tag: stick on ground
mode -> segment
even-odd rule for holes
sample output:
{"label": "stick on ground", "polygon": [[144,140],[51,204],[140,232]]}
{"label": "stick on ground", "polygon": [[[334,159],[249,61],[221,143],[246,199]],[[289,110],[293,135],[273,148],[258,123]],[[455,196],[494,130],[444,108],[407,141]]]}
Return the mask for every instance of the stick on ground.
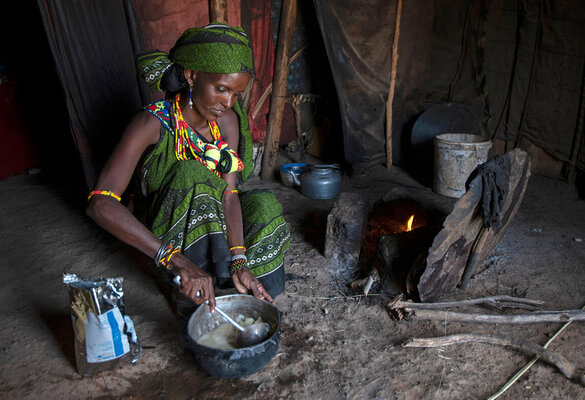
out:
{"label": "stick on ground", "polygon": [[448,336],[432,338],[411,338],[402,344],[403,347],[416,347],[431,348],[473,342],[490,344],[511,347],[533,356],[538,356],[543,360],[553,365],[567,378],[585,386],[585,377],[582,371],[578,370],[575,365],[559,354],[550,351],[534,343],[515,339],[510,339],[489,335],[467,334],[456,334]]}
{"label": "stick on ground", "polygon": [[505,295],[500,295],[484,297],[475,299],[471,299],[447,302],[423,303],[415,303],[411,301],[403,301],[403,295],[400,295],[390,303],[387,306],[391,308],[428,309],[443,309],[455,307],[461,307],[473,305],[477,305],[486,306],[498,309],[507,308],[521,308],[537,310],[541,310],[544,303],[544,301],[513,297]]}
{"label": "stick on ground", "polygon": [[538,311],[526,314],[500,315],[469,313],[465,313],[440,310],[418,309],[404,308],[395,313],[391,313],[394,318],[396,313],[401,320],[400,314],[403,314],[410,319],[425,320],[439,320],[445,322],[469,322],[482,323],[505,324],[553,323],[557,322],[562,323],[573,321],[585,321],[585,311],[581,310],[545,311]]}

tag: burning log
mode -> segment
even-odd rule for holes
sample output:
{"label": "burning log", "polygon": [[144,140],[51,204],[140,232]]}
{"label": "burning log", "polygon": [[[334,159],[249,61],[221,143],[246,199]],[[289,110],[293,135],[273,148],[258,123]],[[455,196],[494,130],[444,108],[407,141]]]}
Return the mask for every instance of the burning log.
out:
{"label": "burning log", "polygon": [[[395,188],[391,193],[394,198],[390,200],[386,199],[376,204],[373,209],[368,215],[362,237],[359,263],[362,270],[358,275],[354,274],[354,280],[349,285],[350,289],[355,292],[359,291],[366,295],[381,283],[388,284],[399,291],[403,291],[404,282],[409,268],[404,268],[404,273],[398,288],[392,281],[392,270],[394,266],[411,265],[419,252],[425,250],[431,242],[432,234],[425,226],[427,221],[422,209],[417,203]],[[359,206],[357,214],[354,209],[349,209],[348,215],[344,215],[344,207],[340,206],[337,211],[331,212],[328,222],[328,243],[335,243],[329,236],[339,234],[334,228],[338,225],[348,225],[346,222],[361,216],[363,209]],[[326,246],[326,257],[335,258],[335,253],[328,250],[336,246]],[[355,208],[355,202],[349,202],[350,207]],[[339,241],[339,237],[334,238]],[[394,196],[398,193],[399,197]]]}
{"label": "burning log", "polygon": [[380,269],[395,282],[405,291],[411,295],[416,297],[416,286],[421,273],[424,269],[424,259],[429,248],[438,229],[428,225],[416,229],[392,234],[382,235],[379,239],[377,249],[377,254],[380,265]]}
{"label": "burning log", "polygon": [[[421,269],[413,268],[425,259],[419,255],[426,252],[432,241],[433,237],[440,229],[440,225],[427,226],[427,216],[422,208],[409,194],[395,188],[381,201],[376,204],[368,215],[361,243],[359,264],[363,270],[358,275],[354,274],[350,287],[354,291],[362,291],[366,296],[371,289],[381,283],[390,287],[391,291],[403,292],[405,285],[415,291]],[[343,216],[343,212],[337,211],[330,214],[328,224],[328,237],[326,241],[336,243],[329,236],[339,233],[330,228],[340,224],[347,224],[346,220],[350,221],[361,215],[361,209],[356,214],[355,210],[349,210],[349,216]],[[326,245],[326,257],[335,260],[335,252],[329,252],[330,247]],[[412,276],[416,276],[415,282],[410,285],[406,285],[407,280]],[[351,246],[345,252],[353,251]],[[343,244],[344,240],[335,239]]]}

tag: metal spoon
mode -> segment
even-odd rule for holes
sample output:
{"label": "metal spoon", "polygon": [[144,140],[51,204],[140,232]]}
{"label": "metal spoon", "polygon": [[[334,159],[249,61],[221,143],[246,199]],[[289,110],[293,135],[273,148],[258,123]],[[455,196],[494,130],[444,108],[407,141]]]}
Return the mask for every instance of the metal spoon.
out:
{"label": "metal spoon", "polygon": [[248,347],[259,343],[263,341],[267,338],[270,328],[269,324],[263,322],[255,323],[245,327],[243,327],[230,317],[216,305],[215,310],[238,330],[237,343],[240,347]]}
{"label": "metal spoon", "polygon": [[[267,338],[270,328],[269,324],[261,322],[252,324],[248,326],[243,327],[235,321],[216,305],[215,310],[238,330],[237,343],[239,347],[248,347],[259,343],[263,341]],[[179,287],[182,287],[181,279],[179,275],[176,275],[173,280]],[[200,297],[200,291],[197,292],[197,297]],[[205,302],[209,307],[209,301],[207,300]]]}

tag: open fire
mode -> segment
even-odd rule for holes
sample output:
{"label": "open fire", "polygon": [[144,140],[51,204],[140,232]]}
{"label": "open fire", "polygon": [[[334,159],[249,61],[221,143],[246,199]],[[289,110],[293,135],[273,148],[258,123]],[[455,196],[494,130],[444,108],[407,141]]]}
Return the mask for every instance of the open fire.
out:
{"label": "open fire", "polygon": [[404,198],[381,201],[371,209],[359,195],[351,193],[341,193],[327,219],[327,230],[324,254],[329,259],[328,268],[332,275],[341,282],[350,283],[353,290],[359,290],[361,284],[373,279],[379,282],[381,277],[404,282],[402,270],[408,270],[407,266],[412,265],[412,258],[429,248],[433,233],[429,226],[433,220],[427,220],[426,211],[415,200]]}
{"label": "open fire", "polygon": [[[329,272],[340,282],[347,282],[352,290],[367,293],[372,287],[373,282],[405,293],[412,299],[428,300],[438,298],[445,292],[458,287],[464,291],[464,285],[473,273],[473,267],[483,262],[500,239],[505,229],[497,231],[483,228],[483,208],[478,206],[484,195],[479,175],[463,197],[455,202],[445,202],[432,195],[397,187],[392,188],[372,209],[360,195],[351,192],[341,193],[328,217],[324,256],[328,259]],[[511,191],[504,204],[506,213],[501,213],[504,229],[516,212],[527,185],[530,168],[529,156],[519,150],[506,153],[506,158],[498,158],[491,167],[508,170],[503,164],[511,165],[511,173],[505,175],[507,188]]]}
{"label": "open fire", "polygon": [[414,214],[412,214],[409,218],[406,225],[406,230],[404,231],[408,232],[412,230],[413,223],[414,219]]}
{"label": "open fire", "polygon": [[360,255],[366,260],[371,261],[375,261],[378,242],[380,236],[390,234],[398,234],[402,232],[410,232],[426,225],[426,220],[419,206],[412,202],[399,200],[388,203],[380,204],[373,209],[368,218],[363,237]]}

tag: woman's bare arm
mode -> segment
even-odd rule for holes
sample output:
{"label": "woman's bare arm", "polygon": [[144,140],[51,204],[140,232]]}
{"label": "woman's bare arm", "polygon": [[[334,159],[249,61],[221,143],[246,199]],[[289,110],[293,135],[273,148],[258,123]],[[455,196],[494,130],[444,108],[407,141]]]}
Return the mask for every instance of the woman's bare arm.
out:
{"label": "woman's bare arm", "polygon": [[[120,141],[101,173],[95,186],[95,190],[108,190],[120,195],[126,190],[135,169],[143,155],[149,148],[158,142],[160,133],[160,122],[153,116],[143,111],[129,124]],[[95,195],[91,199],[87,208],[87,214],[100,226],[125,243],[134,247],[148,256],[154,258],[162,242],[146,227],[123,205],[110,196]],[[213,284],[212,278],[181,254],[177,253],[171,260],[170,265],[173,271],[180,276],[184,293],[199,304],[209,299],[211,310],[215,307]]]}
{"label": "woman's bare arm", "polygon": [[[228,184],[223,199],[222,204],[226,222],[228,242],[229,247],[240,246],[244,245],[241,205],[237,193],[228,193],[236,189],[237,172],[229,174],[223,174],[223,178]],[[260,299],[265,299],[271,302],[274,301],[261,284],[252,274],[247,268],[240,268],[232,276],[232,280],[239,293],[248,293],[250,290],[254,296]],[[236,113],[232,111],[225,114],[223,118],[219,121],[222,134],[222,139],[227,142],[231,149],[237,150],[239,141],[239,126]],[[232,254],[244,253],[243,249],[236,249]]]}

